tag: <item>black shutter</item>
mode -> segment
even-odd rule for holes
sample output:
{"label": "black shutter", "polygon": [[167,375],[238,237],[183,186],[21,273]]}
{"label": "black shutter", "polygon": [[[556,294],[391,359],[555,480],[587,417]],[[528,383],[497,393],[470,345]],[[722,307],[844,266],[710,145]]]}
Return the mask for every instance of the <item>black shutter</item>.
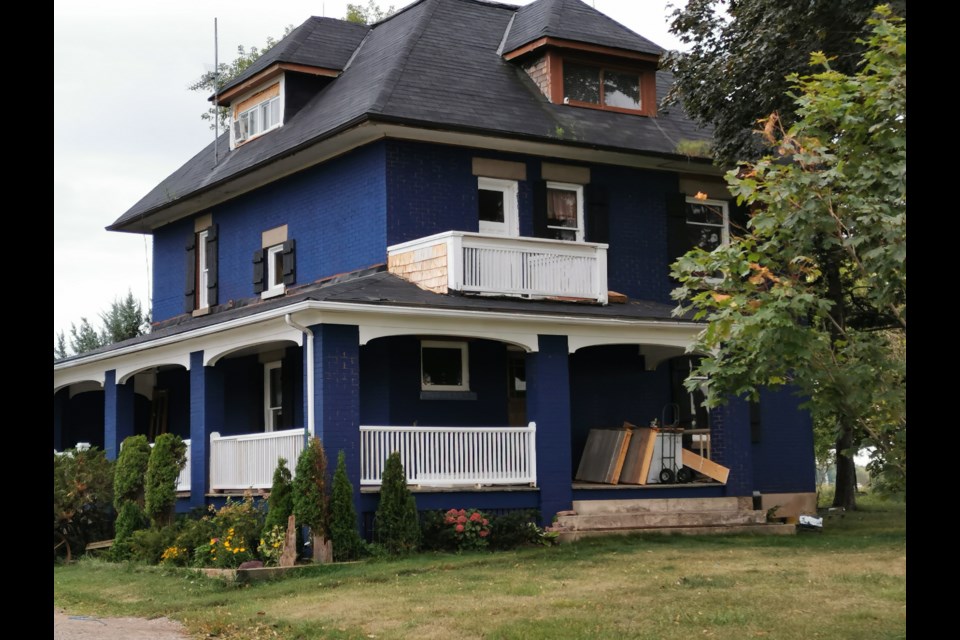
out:
{"label": "black shutter", "polygon": [[283,284],[288,286],[294,284],[296,280],[295,261],[295,240],[291,239],[283,243],[282,250],[282,269],[283,267],[282,280]]}
{"label": "black shutter", "polygon": [[206,255],[208,275],[208,305],[211,306],[218,304],[218,225],[214,224],[207,230],[206,251]]}
{"label": "black shutter", "polygon": [[185,313],[191,313],[196,307],[196,235],[191,233],[186,241],[185,266],[184,310]]}
{"label": "black shutter", "polygon": [[606,188],[599,185],[589,185],[585,186],[587,203],[586,212],[586,238],[587,242],[604,243],[609,243],[609,208]]}
{"label": "black shutter", "polygon": [[533,182],[533,229],[534,237],[547,238],[551,237],[548,227],[547,214],[547,190],[546,181],[539,180]]}
{"label": "black shutter", "polygon": [[747,232],[747,224],[750,218],[748,209],[746,205],[739,205],[734,200],[729,202],[729,231],[731,238],[735,236],[741,237]]}
{"label": "black shutter", "polygon": [[681,256],[688,252],[694,246],[690,243],[686,220],[686,196],[680,192],[675,194],[668,194],[666,203],[667,215],[667,244],[668,252],[667,261],[668,265],[674,262]]}
{"label": "black shutter", "polygon": [[267,288],[265,284],[265,264],[267,249],[257,249],[253,255],[253,281],[254,293],[258,294],[262,292]]}

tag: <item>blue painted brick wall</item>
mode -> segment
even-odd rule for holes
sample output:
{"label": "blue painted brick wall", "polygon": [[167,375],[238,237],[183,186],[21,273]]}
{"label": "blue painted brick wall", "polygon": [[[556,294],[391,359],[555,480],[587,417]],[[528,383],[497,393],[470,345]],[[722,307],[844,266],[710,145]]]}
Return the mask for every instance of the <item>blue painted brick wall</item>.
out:
{"label": "blue painted brick wall", "polygon": [[581,349],[571,356],[572,458],[573,469],[577,470],[590,428],[618,428],[625,420],[639,426],[648,425],[653,418],[660,418],[663,406],[671,401],[669,363],[663,363],[654,371],[646,371],[637,345],[610,345]]}
{"label": "blue painted brick wall", "polygon": [[571,431],[570,372],[567,337],[559,335],[538,335],[539,351],[526,355],[527,397],[528,419],[537,423],[536,443],[538,486],[541,492],[541,521],[548,524],[558,511],[570,509],[572,505],[572,488],[573,470],[571,462]]}
{"label": "blue painted brick wall", "polygon": [[711,456],[714,461],[729,468],[730,472],[726,487],[726,496],[751,496],[753,489],[753,474],[750,438],[749,403],[745,400],[734,398],[726,405],[713,410],[711,414]]}
{"label": "blue painted brick wall", "polygon": [[190,380],[189,371],[181,368],[162,370],[158,372],[156,385],[157,389],[165,389],[168,393],[168,432],[179,435],[184,438],[190,438]]}
{"label": "blue painted brick wall", "polygon": [[[254,191],[212,208],[213,220],[219,227],[219,303],[252,297],[252,255],[261,245],[261,232],[283,224],[288,224],[288,237],[297,241],[297,284],[304,284],[328,276],[386,262],[386,218],[385,143],[377,143],[357,150]],[[154,283],[153,316],[157,322],[183,313],[183,293],[185,278],[185,245],[188,234],[194,232],[191,218],[168,225],[154,232]]]}
{"label": "blue painted brick wall", "polygon": [[754,488],[764,493],[812,492],[816,489],[812,417],[807,411],[797,408],[802,401],[794,394],[792,389],[761,390],[760,404],[761,418],[760,441],[752,444],[754,480]]}
{"label": "blue painted brick wall", "polygon": [[471,391],[476,393],[476,400],[449,400],[421,399],[420,362],[420,340],[412,336],[401,336],[373,340],[361,349],[361,361],[364,365],[361,381],[361,419],[363,424],[402,426],[416,424],[420,426],[505,426],[507,422],[507,374],[506,345],[494,341],[476,340],[469,342],[469,370]]}
{"label": "blue painted brick wall", "polygon": [[[387,142],[387,172],[388,208],[387,241],[389,245],[450,230],[477,231],[477,178],[472,173],[472,158],[477,157],[499,159],[524,163],[527,168],[527,180],[519,182],[518,202],[521,236],[533,236],[533,183],[541,178],[541,163],[555,159],[407,142]],[[591,183],[605,188],[608,194],[610,217],[610,248],[608,252],[608,280],[610,288],[636,298],[670,302],[666,229],[666,197],[679,191],[677,175],[673,173],[580,163],[565,163],[591,169]]]}

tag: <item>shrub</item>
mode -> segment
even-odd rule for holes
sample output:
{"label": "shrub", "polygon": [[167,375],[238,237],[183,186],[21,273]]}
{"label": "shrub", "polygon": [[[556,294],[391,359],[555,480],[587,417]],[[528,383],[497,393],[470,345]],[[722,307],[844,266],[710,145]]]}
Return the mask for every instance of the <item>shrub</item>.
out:
{"label": "shrub", "polygon": [[274,526],[266,529],[257,549],[260,559],[264,562],[265,566],[274,566],[278,565],[284,542],[286,528],[275,524]]}
{"label": "shrub", "polygon": [[146,472],[145,497],[145,510],[155,528],[160,528],[172,524],[175,503],[178,477],[186,462],[186,446],[180,436],[167,433],[158,436],[150,455]]}
{"label": "shrub", "polygon": [[165,527],[136,530],[132,533],[128,540],[129,550],[128,559],[151,564],[159,564],[167,548],[173,545],[176,535],[175,526],[170,525]]}
{"label": "shrub", "polygon": [[490,533],[489,519],[481,512],[475,509],[451,509],[444,513],[443,523],[452,533],[452,538],[458,551],[469,549],[481,549],[487,546]]}
{"label": "shrub", "polygon": [[113,484],[113,467],[102,450],[91,448],[83,451],[71,450],[59,455],[54,455],[54,554],[63,553],[67,561],[71,561],[73,549],[82,550],[89,541],[111,537],[112,512],[111,508]]}
{"label": "shrub", "polygon": [[309,527],[313,536],[327,536],[329,522],[328,509],[328,500],[326,492],[326,457],[321,441],[316,437],[311,437],[298,459],[294,481],[293,509],[298,524]]}
{"label": "shrub", "polygon": [[527,510],[514,511],[503,515],[492,517],[490,538],[490,547],[497,550],[505,550],[530,545],[547,545],[552,544],[556,536],[544,532],[536,523],[539,517],[539,511]]}
{"label": "shrub", "polygon": [[114,488],[114,505],[119,513],[124,502],[135,502],[142,507],[144,503],[144,482],[151,452],[146,436],[139,435],[127,437],[123,442],[115,465]]}
{"label": "shrub", "polygon": [[268,500],[268,510],[264,527],[264,535],[269,534],[275,526],[279,526],[286,530],[289,516],[293,513],[293,488],[291,472],[286,465],[287,460],[279,457],[278,464],[273,475],[271,491]]}
{"label": "shrub", "polygon": [[110,555],[116,560],[126,559],[130,551],[128,541],[133,532],[149,525],[143,510],[144,502],[144,483],[151,451],[146,435],[128,436],[123,442],[119,455],[114,467],[114,504],[117,514],[114,543]]}
{"label": "shrub", "polygon": [[346,472],[345,453],[341,450],[338,454],[337,466],[333,478],[332,486],[330,534],[333,545],[334,560],[341,561],[355,559],[363,554],[365,545],[358,532],[356,511],[353,500],[353,489]]}
{"label": "shrub", "polygon": [[387,552],[394,556],[415,551],[419,547],[420,537],[420,527],[414,498],[407,487],[404,470],[398,452],[393,452],[387,459],[382,478],[379,504],[374,520],[374,529],[377,542],[383,545]]}

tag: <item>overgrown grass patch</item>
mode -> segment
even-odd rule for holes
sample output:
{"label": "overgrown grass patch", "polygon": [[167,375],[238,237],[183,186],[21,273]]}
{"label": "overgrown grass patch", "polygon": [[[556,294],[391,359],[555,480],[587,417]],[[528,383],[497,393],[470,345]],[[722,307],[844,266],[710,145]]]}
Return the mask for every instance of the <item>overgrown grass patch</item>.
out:
{"label": "overgrown grass patch", "polygon": [[238,586],[185,570],[161,569],[88,560],[54,569],[55,604],[75,614],[169,617],[183,621],[196,637],[253,640],[264,638],[449,638],[452,634],[480,638],[527,639],[569,637],[689,640],[692,636],[735,640],[754,637],[785,638],[896,638],[905,636],[905,507],[902,503],[866,503],[863,511],[827,519],[823,533],[800,533],[796,536],[659,537],[641,536],[594,538],[553,548],[533,548],[507,552],[429,553],[388,560],[306,567],[281,580]]}

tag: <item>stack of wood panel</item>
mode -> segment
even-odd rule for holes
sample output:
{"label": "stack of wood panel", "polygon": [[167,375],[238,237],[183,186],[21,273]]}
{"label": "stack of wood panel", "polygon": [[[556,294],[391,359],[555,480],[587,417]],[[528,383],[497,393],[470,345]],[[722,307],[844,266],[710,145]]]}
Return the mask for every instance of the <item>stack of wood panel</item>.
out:
{"label": "stack of wood panel", "polygon": [[[658,482],[659,467],[654,460],[659,453],[658,437],[680,437],[673,433],[661,433],[661,429],[650,427],[639,427],[625,422],[621,429],[590,429],[575,479],[579,481],[609,484],[631,484],[644,485]],[[678,442],[676,449],[676,465],[683,464],[723,484],[727,481],[729,469],[682,448]]]}

